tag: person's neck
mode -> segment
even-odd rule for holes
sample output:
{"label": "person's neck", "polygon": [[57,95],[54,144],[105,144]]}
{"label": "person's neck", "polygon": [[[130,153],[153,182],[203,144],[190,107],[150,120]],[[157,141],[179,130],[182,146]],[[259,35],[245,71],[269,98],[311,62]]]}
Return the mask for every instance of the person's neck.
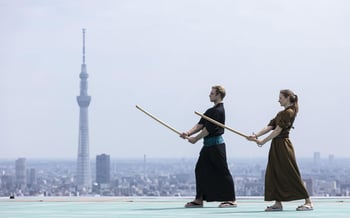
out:
{"label": "person's neck", "polygon": [[292,106],[294,104],[287,104],[283,107],[286,109]]}
{"label": "person's neck", "polygon": [[218,104],[222,103],[222,100],[217,100],[219,101],[215,101],[214,104],[214,105],[218,105]]}

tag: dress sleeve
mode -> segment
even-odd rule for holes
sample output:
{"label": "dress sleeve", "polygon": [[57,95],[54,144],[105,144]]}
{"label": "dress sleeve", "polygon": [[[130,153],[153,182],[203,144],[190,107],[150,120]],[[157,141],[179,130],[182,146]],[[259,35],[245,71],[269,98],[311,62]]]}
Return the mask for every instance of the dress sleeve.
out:
{"label": "dress sleeve", "polygon": [[267,126],[272,126],[274,130],[276,127],[276,118],[275,118],[271,120],[270,121]]}
{"label": "dress sleeve", "polygon": [[294,114],[292,110],[288,110],[280,112],[276,118],[276,125],[280,126],[283,129],[289,128],[292,125],[293,119]]}

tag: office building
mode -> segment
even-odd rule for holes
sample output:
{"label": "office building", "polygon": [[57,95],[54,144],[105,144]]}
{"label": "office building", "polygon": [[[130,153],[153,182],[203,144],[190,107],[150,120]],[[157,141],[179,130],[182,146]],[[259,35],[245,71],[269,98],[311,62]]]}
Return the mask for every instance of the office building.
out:
{"label": "office building", "polygon": [[96,181],[99,185],[102,184],[109,184],[110,182],[110,156],[106,154],[96,155]]}

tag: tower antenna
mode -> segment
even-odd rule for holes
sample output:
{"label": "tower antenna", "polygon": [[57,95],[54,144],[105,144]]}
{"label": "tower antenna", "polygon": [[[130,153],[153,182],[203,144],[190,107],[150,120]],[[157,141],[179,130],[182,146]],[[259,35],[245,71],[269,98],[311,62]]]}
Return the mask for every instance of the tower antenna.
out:
{"label": "tower antenna", "polygon": [[84,28],[82,29],[83,35],[83,64],[85,64],[85,33],[86,29]]}

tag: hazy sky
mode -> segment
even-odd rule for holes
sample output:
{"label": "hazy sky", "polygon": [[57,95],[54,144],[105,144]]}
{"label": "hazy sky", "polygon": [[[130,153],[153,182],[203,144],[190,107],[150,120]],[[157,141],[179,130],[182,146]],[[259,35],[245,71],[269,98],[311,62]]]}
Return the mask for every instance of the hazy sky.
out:
{"label": "hazy sky", "polygon": [[[86,28],[86,57],[89,87],[88,92],[92,99],[89,109],[90,156],[93,160],[97,154],[104,153],[110,154],[112,158],[141,157],[197,157],[203,142],[192,145],[134,108],[136,103],[182,132],[187,131],[200,119],[193,111],[203,112],[212,105],[208,96],[212,85],[222,84],[228,93],[225,102],[227,125],[247,134],[261,129],[282,109],[277,101],[280,89],[290,88],[298,94],[300,101],[300,111],[291,134],[297,157],[311,157],[315,151],[321,152],[321,158],[333,154],[337,157],[350,157],[350,147],[348,136],[350,132],[349,104],[350,40],[350,2],[346,0],[206,0],[102,0],[96,1],[90,0],[0,0],[0,158],[36,157],[53,157],[76,158],[78,146],[78,131],[79,109],[75,96],[79,95],[80,72],[82,60],[82,28]],[[261,148],[239,136],[227,131],[224,136],[229,158],[250,157],[266,157],[270,143]]]}

